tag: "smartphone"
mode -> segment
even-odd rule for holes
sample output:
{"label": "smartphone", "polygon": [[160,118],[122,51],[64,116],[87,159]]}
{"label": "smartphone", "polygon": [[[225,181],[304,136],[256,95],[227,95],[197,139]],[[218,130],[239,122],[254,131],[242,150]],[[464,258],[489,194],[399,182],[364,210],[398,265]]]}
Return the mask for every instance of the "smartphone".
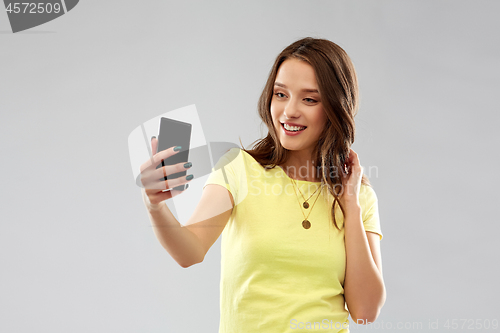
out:
{"label": "smartphone", "polygon": [[[164,117],[161,117],[159,127],[157,152],[168,149],[172,147],[178,146],[182,147],[181,151],[170,157],[162,161],[157,167],[157,169],[164,166],[188,162],[192,125],[188,123],[183,122]],[[186,175],[187,170],[172,174],[162,178],[161,180],[173,179],[181,177]],[[174,188],[176,190],[183,191],[186,185],[181,185]]]}

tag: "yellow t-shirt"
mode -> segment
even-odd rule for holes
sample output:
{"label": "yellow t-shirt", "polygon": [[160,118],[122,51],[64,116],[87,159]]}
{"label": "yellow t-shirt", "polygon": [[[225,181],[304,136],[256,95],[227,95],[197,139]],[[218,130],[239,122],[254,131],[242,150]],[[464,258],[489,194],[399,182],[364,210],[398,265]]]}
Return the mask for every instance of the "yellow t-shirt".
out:
{"label": "yellow t-shirt", "polygon": [[[344,282],[346,259],[342,213],[336,210],[336,218],[340,231],[332,224],[331,211],[333,197],[326,188],[317,192],[307,202],[311,205],[307,210],[302,207],[303,200],[300,193],[295,194],[291,181],[282,168],[265,169],[249,154],[238,148],[233,148],[220,158],[205,184],[217,184],[229,189],[236,203],[230,218],[222,233],[221,255],[220,308],[221,313],[219,333],[252,333],[259,332],[286,333],[304,330],[308,332],[348,332],[348,312],[344,298]],[[377,233],[382,238],[379,220],[377,198],[371,187],[362,184],[359,197],[365,230]],[[317,189],[320,183],[296,181],[306,200]],[[304,214],[311,223],[311,227],[305,230],[302,224]],[[316,203],[312,206],[318,195]]]}

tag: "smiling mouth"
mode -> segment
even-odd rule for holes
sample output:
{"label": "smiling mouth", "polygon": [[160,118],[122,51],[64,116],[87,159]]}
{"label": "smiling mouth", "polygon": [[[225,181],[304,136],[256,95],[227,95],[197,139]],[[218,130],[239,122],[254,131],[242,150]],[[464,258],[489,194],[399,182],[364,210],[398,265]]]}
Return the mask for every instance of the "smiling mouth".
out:
{"label": "smiling mouth", "polygon": [[300,132],[306,129],[308,127],[304,126],[298,127],[300,126],[295,126],[289,127],[289,129],[286,128],[284,123],[281,123],[281,127],[286,131],[291,132]]}

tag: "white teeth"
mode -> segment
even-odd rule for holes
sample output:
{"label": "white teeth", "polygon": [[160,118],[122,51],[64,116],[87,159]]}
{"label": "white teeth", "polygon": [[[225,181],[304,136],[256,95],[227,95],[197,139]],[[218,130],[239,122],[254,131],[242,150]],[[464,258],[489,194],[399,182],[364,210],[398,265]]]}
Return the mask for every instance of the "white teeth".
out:
{"label": "white teeth", "polygon": [[286,129],[290,131],[297,131],[305,129],[307,127],[288,126],[290,125],[284,124],[283,124],[285,128]]}

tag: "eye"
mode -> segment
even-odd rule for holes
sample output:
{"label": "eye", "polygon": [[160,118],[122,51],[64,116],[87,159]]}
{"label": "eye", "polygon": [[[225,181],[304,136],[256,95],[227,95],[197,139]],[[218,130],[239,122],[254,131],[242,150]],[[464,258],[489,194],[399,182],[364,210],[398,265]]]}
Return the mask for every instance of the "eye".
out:
{"label": "eye", "polygon": [[275,95],[279,98],[283,98],[287,96],[285,95],[284,94],[280,92],[276,92],[276,93],[273,94]]}
{"label": "eye", "polygon": [[304,100],[309,103],[316,103],[317,101],[313,99],[309,98],[305,98]]}

